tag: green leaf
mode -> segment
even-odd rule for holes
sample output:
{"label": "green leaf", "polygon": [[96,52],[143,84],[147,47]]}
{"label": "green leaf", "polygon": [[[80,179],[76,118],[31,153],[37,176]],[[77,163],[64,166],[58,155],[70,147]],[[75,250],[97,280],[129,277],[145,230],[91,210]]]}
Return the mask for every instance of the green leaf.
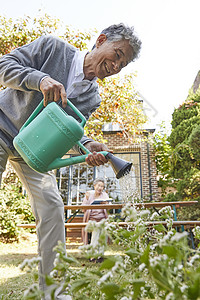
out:
{"label": "green leaf", "polygon": [[143,233],[145,233],[147,229],[146,228],[145,226],[141,227],[137,227],[135,231],[134,232],[134,236],[132,238],[132,242],[135,242],[139,237],[143,235]]}
{"label": "green leaf", "polygon": [[102,277],[103,276],[102,272],[101,272],[98,270],[91,270],[90,273],[98,276],[98,277]]}
{"label": "green leaf", "polygon": [[121,293],[122,291],[123,290],[119,288],[119,286],[113,283],[106,283],[108,284],[104,284],[101,288],[101,291],[106,294],[107,299],[109,300],[113,300],[115,299],[115,295],[117,295]]}
{"label": "green leaf", "polygon": [[134,235],[134,232],[129,231],[125,230],[122,231],[123,237],[123,238],[127,239],[131,236]]}
{"label": "green leaf", "polygon": [[125,252],[132,260],[136,257],[140,256],[140,253],[136,250],[132,248],[130,249]]}
{"label": "green leaf", "polygon": [[167,255],[168,257],[173,258],[181,258],[179,257],[180,253],[180,252],[177,248],[177,247],[170,245],[165,245],[167,246],[163,246],[163,253]]}
{"label": "green leaf", "polygon": [[134,297],[136,300],[139,295],[141,291],[141,287],[145,286],[145,281],[142,279],[136,279],[138,280],[134,280],[132,283],[132,284],[134,288]]}
{"label": "green leaf", "polygon": [[143,253],[140,260],[142,262],[140,263],[145,263],[147,267],[149,264],[149,258],[150,244],[149,244]]}
{"label": "green leaf", "polygon": [[112,258],[108,258],[102,262],[104,263],[101,264],[100,270],[107,269],[112,269],[112,268],[115,264],[117,260],[118,262],[118,259],[114,257],[110,257]]}
{"label": "green leaf", "polygon": [[70,264],[73,263],[78,263],[78,262],[74,257],[64,256],[61,258],[66,262]]}
{"label": "green leaf", "polygon": [[90,282],[85,279],[80,279],[82,280],[78,280],[74,282],[71,286],[71,289],[70,290],[75,293],[79,291],[81,289],[85,287],[87,287]]}
{"label": "green leaf", "polygon": [[51,285],[55,283],[53,278],[47,275],[46,274],[45,279],[46,285],[50,286]]}
{"label": "green leaf", "polygon": [[194,283],[192,283],[194,284],[190,286],[188,290],[188,299],[195,300],[195,299],[199,299],[200,295],[200,276],[198,275],[195,279]]}
{"label": "green leaf", "polygon": [[160,224],[156,224],[158,225],[154,225],[153,228],[157,230],[159,232],[164,232],[162,231],[167,232],[167,230],[164,225]]}
{"label": "green leaf", "polygon": [[164,274],[161,273],[157,266],[155,267],[150,269],[152,275],[155,282],[160,289],[163,290],[171,292],[172,290],[167,278]]}

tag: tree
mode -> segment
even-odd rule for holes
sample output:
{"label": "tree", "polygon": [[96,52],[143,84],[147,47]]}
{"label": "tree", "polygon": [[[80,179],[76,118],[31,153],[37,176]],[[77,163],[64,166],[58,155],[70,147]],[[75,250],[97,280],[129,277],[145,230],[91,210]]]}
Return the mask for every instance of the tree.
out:
{"label": "tree", "polygon": [[198,129],[200,125],[200,88],[194,93],[192,89],[189,92],[189,94],[185,102],[176,109],[174,111],[172,118],[172,131],[169,140],[175,154],[172,163],[172,175],[177,178],[184,178],[186,173],[187,173],[192,169],[200,170],[199,159],[199,151],[197,151],[196,147],[199,143],[199,141],[197,142],[199,130]]}
{"label": "tree", "polygon": [[[85,129],[86,134],[97,140],[102,141],[102,136],[103,134],[101,130],[102,126],[105,122],[111,122],[119,124],[123,134],[131,141],[133,140],[146,121],[140,102],[137,99],[137,94],[133,84],[135,75],[131,74],[126,76],[123,78],[118,77],[105,79],[102,81],[99,80],[100,90],[102,101],[101,105],[90,118]],[[78,30],[74,30],[67,25],[62,24],[59,19],[53,18],[46,14],[32,19],[27,16],[22,19],[17,19],[16,21],[0,16],[0,56],[8,53],[15,48],[28,43],[45,34],[50,34],[58,36],[81,50],[88,49],[88,44],[96,31],[95,29],[84,33]]]}
{"label": "tree", "polygon": [[162,193],[162,197],[166,195],[166,189],[169,187],[173,187],[174,185],[174,181],[172,177],[171,178],[170,166],[171,168],[170,163],[173,151],[169,141],[169,134],[166,127],[164,122],[160,124],[160,128],[158,132],[154,135],[153,140],[153,144],[155,151],[155,155],[156,167],[158,174],[158,185],[161,189]]}
{"label": "tree", "polygon": [[[170,196],[176,197],[172,199],[174,200],[200,199],[200,153],[199,155],[200,137],[200,86],[194,93],[192,88],[190,90],[187,99],[178,108],[174,110],[172,117],[172,129],[171,133],[167,138],[168,146],[164,148],[167,144],[162,141],[162,148],[163,152],[156,156],[159,163],[159,157],[161,154],[162,159],[160,160],[162,164],[156,166],[161,173],[163,178],[167,174],[167,178],[173,182],[176,189],[176,194]],[[167,161],[163,159],[167,157]],[[168,198],[170,198],[169,194]]]}
{"label": "tree", "polygon": [[76,31],[68,26],[63,25],[61,21],[46,14],[39,16],[32,19],[28,16],[15,20],[11,18],[8,19],[0,15],[0,56],[10,52],[15,48],[19,47],[31,42],[42,35],[52,34],[60,37],[76,47],[82,50],[87,48],[87,42],[91,40],[92,34],[94,34],[95,30],[85,33],[76,30]]}
{"label": "tree", "polygon": [[103,141],[102,125],[106,123],[114,123],[118,125],[122,133],[130,142],[134,142],[139,134],[141,129],[146,121],[146,117],[143,113],[143,109],[142,104],[138,99],[137,93],[135,89],[133,84],[134,80],[134,74],[130,74],[123,77],[118,76],[107,78],[102,81],[98,80],[99,85],[100,89],[100,93],[102,100],[101,106],[93,113],[90,119],[85,128],[86,134],[99,141]]}

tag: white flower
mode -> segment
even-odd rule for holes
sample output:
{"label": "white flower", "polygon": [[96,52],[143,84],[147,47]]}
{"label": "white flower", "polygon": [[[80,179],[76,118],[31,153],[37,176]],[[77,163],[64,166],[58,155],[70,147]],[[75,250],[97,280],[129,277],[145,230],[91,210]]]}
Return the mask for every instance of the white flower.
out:
{"label": "white flower", "polygon": [[155,248],[159,245],[157,243],[153,243],[155,244],[150,245],[150,248],[152,251],[156,249]]}
{"label": "white flower", "polygon": [[19,267],[22,271],[26,265],[27,265],[29,260],[27,259],[25,259],[21,264]]}
{"label": "white flower", "polygon": [[167,214],[168,216],[173,217],[174,213],[173,209],[169,206],[166,206],[164,207],[159,210],[159,214],[162,215]]}
{"label": "white flower", "polygon": [[55,258],[53,265],[54,263],[54,267],[56,267],[59,263],[59,259],[57,258]]}
{"label": "white flower", "polygon": [[199,255],[198,254],[194,254],[196,255],[192,256],[191,260],[190,258],[190,263],[193,264],[195,260],[199,259]]}
{"label": "white flower", "polygon": [[171,239],[171,241],[178,241],[182,239],[183,239],[183,238],[188,236],[188,232],[185,231],[181,233],[177,232],[176,233]]}
{"label": "white flower", "polygon": [[187,285],[183,284],[180,288],[180,289],[182,293],[189,287]]}
{"label": "white flower", "polygon": [[54,271],[50,272],[49,276],[50,274],[50,277],[54,278],[52,277],[56,277],[58,272],[56,271],[58,270],[52,270]]}
{"label": "white flower", "polygon": [[200,236],[200,226],[196,226],[196,227],[192,229],[192,231],[196,238],[197,235],[197,237]]}
{"label": "white flower", "polygon": [[163,238],[163,240],[162,238],[159,242],[160,245],[165,245],[168,240],[170,240],[170,238],[174,235],[173,231],[169,231]]}
{"label": "white flower", "polygon": [[155,212],[151,215],[150,220],[154,220],[154,221],[159,219],[159,214],[156,212]]}
{"label": "white flower", "polygon": [[144,226],[145,222],[144,223],[143,219],[139,218],[135,223],[134,221],[134,225],[137,226],[137,225]]}
{"label": "white flower", "polygon": [[150,258],[149,263],[150,261],[151,266],[153,266],[153,267],[160,263],[164,260],[167,260],[168,258],[169,257],[165,254],[159,256],[157,256]]}
{"label": "white flower", "polygon": [[114,266],[112,268],[112,272],[115,272],[118,268],[119,267],[121,266],[123,268],[124,267],[122,263],[118,261],[116,261]]}
{"label": "white flower", "polygon": [[139,269],[138,267],[139,271],[143,271],[146,266],[145,262],[144,264],[143,262],[140,266],[139,264]]}
{"label": "white flower", "polygon": [[165,300],[172,300],[173,298],[173,293],[171,292],[166,296]]}
{"label": "white flower", "polygon": [[139,214],[141,218],[148,217],[146,216],[150,215],[150,211],[148,210],[142,210]]}
{"label": "white flower", "polygon": [[26,291],[25,289],[24,296],[25,298],[28,294],[29,296],[30,291],[31,292],[39,291],[39,289],[38,285],[34,283],[35,284],[32,284]]}
{"label": "white flower", "polygon": [[101,277],[97,283],[97,285],[99,285],[103,282],[107,280],[109,277],[113,277],[113,275],[111,271],[109,271],[109,272],[105,274]]}
{"label": "white flower", "polygon": [[92,232],[95,228],[97,224],[96,223],[98,222],[89,220],[88,223],[85,228],[85,231],[90,232]]}
{"label": "white flower", "polygon": [[126,220],[125,218],[126,221],[131,221],[133,222],[137,220],[137,212],[135,208],[130,204],[132,203],[128,203],[122,208],[121,215],[124,219],[125,216]]}
{"label": "white flower", "polygon": [[183,265],[181,264],[178,265],[178,270],[182,270],[183,269]]}
{"label": "white flower", "polygon": [[157,265],[161,260],[161,257],[158,256],[158,257],[149,258],[151,259],[149,261],[151,266],[153,267]]}
{"label": "white flower", "polygon": [[34,267],[39,263],[37,262],[40,262],[42,260],[41,257],[34,257],[30,259],[25,259],[19,267],[22,271],[27,265],[30,269]]}
{"label": "white flower", "polygon": [[103,282],[106,281],[110,276],[110,278],[113,277],[113,273],[119,268],[117,267],[122,267],[123,270],[124,266],[121,262],[117,261],[116,261],[114,266],[112,267],[111,271],[110,271],[102,276],[97,283],[97,285],[99,285]]}

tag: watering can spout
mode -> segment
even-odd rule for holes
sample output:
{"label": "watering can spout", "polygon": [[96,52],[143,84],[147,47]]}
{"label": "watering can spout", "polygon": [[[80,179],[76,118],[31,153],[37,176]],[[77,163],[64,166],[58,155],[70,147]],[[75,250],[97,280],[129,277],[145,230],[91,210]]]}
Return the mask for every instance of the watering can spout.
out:
{"label": "watering can spout", "polygon": [[132,163],[126,161],[115,156],[111,153],[108,153],[105,157],[107,158],[110,163],[112,167],[114,172],[115,172],[116,178],[119,179],[124,176],[130,173],[132,165]]}

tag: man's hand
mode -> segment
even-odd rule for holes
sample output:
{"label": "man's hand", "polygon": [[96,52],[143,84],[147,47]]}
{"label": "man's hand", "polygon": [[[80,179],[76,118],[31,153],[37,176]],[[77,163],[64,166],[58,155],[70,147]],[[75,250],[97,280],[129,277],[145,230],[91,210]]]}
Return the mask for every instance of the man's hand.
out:
{"label": "man's hand", "polygon": [[107,160],[103,154],[96,152],[105,151],[111,152],[113,151],[109,150],[107,146],[103,144],[96,142],[90,141],[92,142],[88,142],[85,144],[83,145],[93,154],[88,154],[88,156],[85,161],[86,161],[87,164],[91,166],[96,166],[103,165],[108,162],[107,161]]}
{"label": "man's hand", "polygon": [[61,97],[62,101],[62,106],[65,107],[66,107],[67,103],[67,97],[65,89],[63,85],[50,77],[46,77],[41,81],[40,85],[40,89],[43,94],[44,98],[44,106],[47,106],[49,102],[53,102],[53,101],[57,102]]}

